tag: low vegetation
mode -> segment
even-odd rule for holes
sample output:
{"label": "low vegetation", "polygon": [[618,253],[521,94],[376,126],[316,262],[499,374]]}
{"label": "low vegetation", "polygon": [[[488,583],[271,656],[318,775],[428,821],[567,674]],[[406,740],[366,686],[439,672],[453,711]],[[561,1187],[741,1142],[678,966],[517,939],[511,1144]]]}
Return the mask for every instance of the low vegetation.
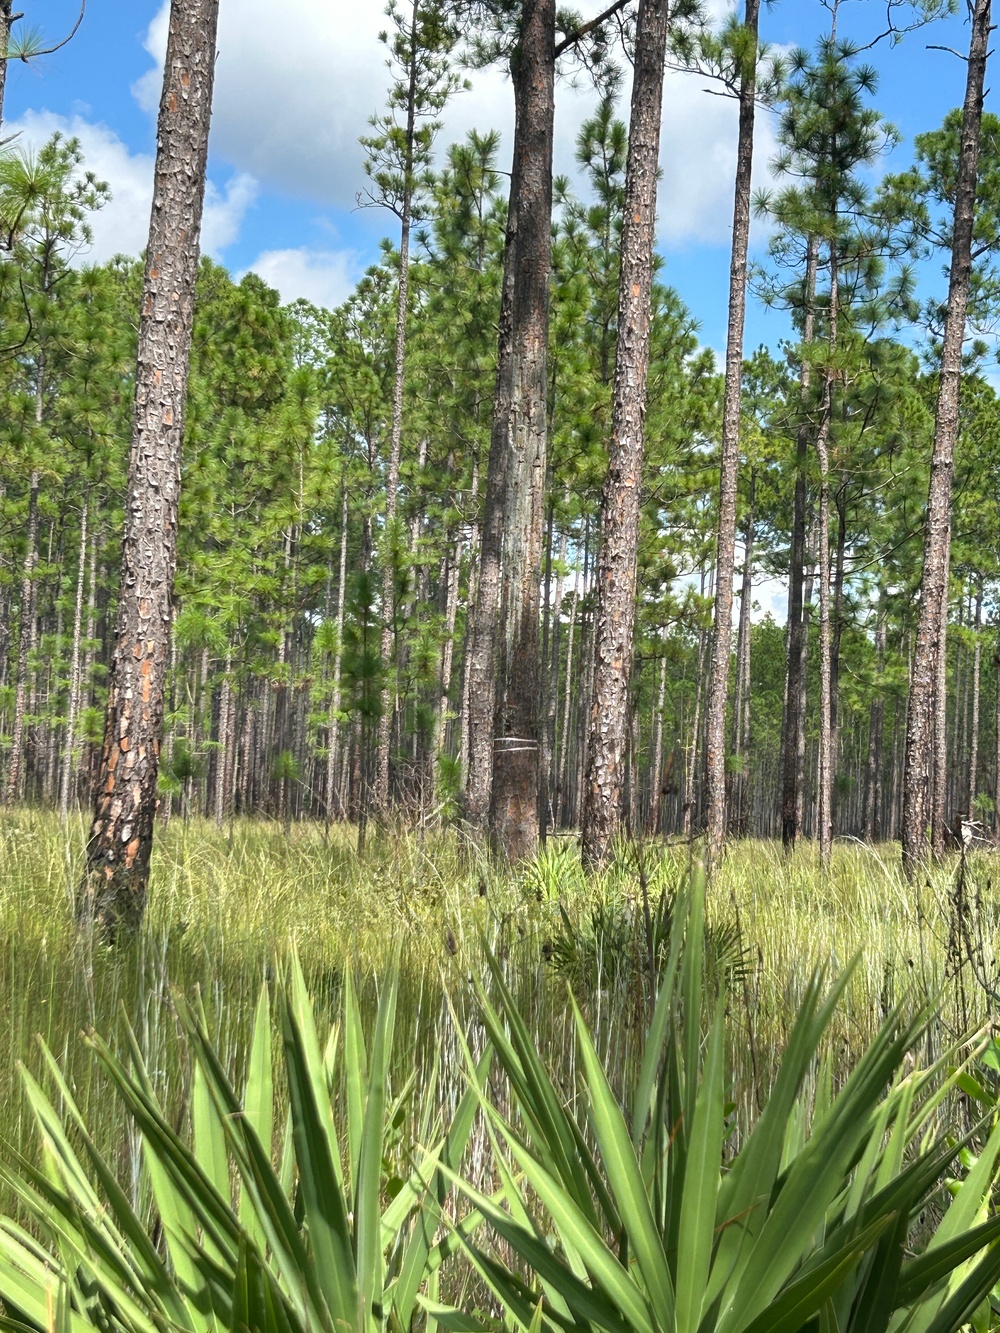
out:
{"label": "low vegetation", "polygon": [[[8,1018],[0,1042],[0,1135],[7,1142],[4,1213],[28,1203],[32,1235],[51,1232],[55,1223],[9,1171],[21,1159],[38,1165],[41,1087],[54,1099],[41,1135],[51,1169],[54,1123],[62,1121],[74,1153],[94,1154],[81,1176],[118,1182],[162,1263],[167,1219],[136,1097],[170,1129],[172,1150],[187,1153],[233,1088],[272,1104],[276,1129],[271,1160],[289,1199],[295,1199],[285,1123],[296,1096],[280,1060],[264,1095],[259,1087],[262,987],[285,997],[293,953],[302,978],[293,997],[298,1022],[341,1033],[331,1085],[340,1149],[355,1153],[359,1131],[349,1126],[352,1080],[373,1077],[373,1041],[384,1064],[384,1147],[378,1195],[384,1208],[410,1176],[418,1149],[430,1152],[468,1107],[471,1070],[491,1039],[495,1061],[480,1090],[493,1111],[462,1131],[449,1171],[421,1179],[450,1209],[483,1211],[500,1187],[516,1220],[519,1198],[556,1246],[538,1287],[515,1256],[536,1267],[522,1234],[497,1242],[498,1218],[443,1261],[443,1288],[420,1285],[425,1300],[456,1303],[488,1324],[501,1304],[532,1322],[544,1292],[543,1326],[623,1327],[618,1296],[606,1289],[589,1325],[576,1305],[556,1318],[580,1259],[555,1196],[545,1196],[533,1174],[543,1168],[563,1191],[573,1183],[553,1172],[549,1144],[517,1073],[528,1052],[559,1095],[561,1133],[590,1144],[597,1231],[606,1241],[631,1207],[602,1196],[597,1182],[614,1169],[587,1106],[605,1079],[614,1103],[635,1110],[637,1080],[648,1078],[652,1031],[664,1060],[664,1004],[690,1034],[716,1032],[707,1049],[688,1045],[684,1059],[694,1089],[710,1077],[726,1135],[711,1151],[717,1167],[754,1143],[779,1080],[792,1078],[796,1096],[781,1113],[785,1165],[810,1142],[809,1127],[854,1069],[878,1067],[867,1086],[891,1099],[856,1112],[844,1179],[864,1156],[871,1178],[854,1200],[876,1198],[886,1171],[876,1139],[906,1161],[932,1161],[959,1182],[988,1140],[996,1079],[992,1047],[962,1045],[986,1020],[997,987],[995,869],[989,852],[945,862],[917,888],[903,885],[894,850],[839,844],[826,876],[807,846],[786,861],[772,844],[748,842],[733,848],[710,887],[698,990],[676,992],[690,848],[625,845],[606,873],[586,877],[574,843],[558,838],[520,875],[500,875],[455,833],[374,835],[361,862],[346,831],[298,824],[287,842],[278,826],[240,820],[220,831],[207,822],[173,820],[157,839],[156,891],[139,937],[112,947],[76,935],[71,892],[82,852],[81,827],[66,847],[54,815],[23,810],[3,826],[4,895],[0,899],[0,979]],[[849,1249],[862,1268],[878,1248],[899,1243],[904,1213],[881,1213],[862,1249]],[[802,1267],[829,1259],[821,1238],[795,1258],[773,1293],[776,1301]],[[803,1023],[810,1024],[809,1051],[793,1075],[780,1074]],[[943,1201],[933,1177],[911,1209],[936,1222]],[[674,1327],[641,1276],[632,1272],[655,1328]],[[52,1309],[79,1310],[79,1292],[55,1285]],[[988,1184],[981,1183],[968,1225],[987,1221]],[[251,1263],[235,1230],[226,1242],[233,1265]],[[819,997],[836,982],[836,1004],[818,1020]],[[845,1201],[838,1188],[826,1199],[843,1225]],[[620,1234],[614,1244],[632,1254],[637,1238]],[[687,1021],[704,995],[705,1023]],[[230,1136],[231,1172],[244,1169]],[[393,1039],[384,1031],[391,989]],[[183,1279],[170,1253],[171,1282]]]}
{"label": "low vegetation", "polygon": [[0,1233],[0,1298],[21,1326],[81,1333],[89,1326],[146,1333],[159,1329],[505,1328],[798,1330],[823,1311],[835,1329],[947,1329],[989,1324],[991,1291],[1000,1279],[1000,1221],[989,1208],[1000,1149],[993,1040],[967,1030],[987,1011],[992,972],[988,858],[951,865],[913,897],[872,850],[842,847],[824,880],[804,853],[787,865],[754,843],[733,854],[712,886],[703,920],[703,879],[676,849],[626,848],[602,880],[585,879],[574,848],[561,842],[519,877],[498,878],[454,838],[374,840],[366,863],[318,830],[299,830],[287,845],[261,824],[219,833],[174,823],[159,843],[158,894],[135,943],[87,948],[77,939],[53,822],[27,814],[7,836],[20,847],[1,917],[10,1020],[3,1069],[23,1058],[22,1090],[4,1089],[6,1214]]}

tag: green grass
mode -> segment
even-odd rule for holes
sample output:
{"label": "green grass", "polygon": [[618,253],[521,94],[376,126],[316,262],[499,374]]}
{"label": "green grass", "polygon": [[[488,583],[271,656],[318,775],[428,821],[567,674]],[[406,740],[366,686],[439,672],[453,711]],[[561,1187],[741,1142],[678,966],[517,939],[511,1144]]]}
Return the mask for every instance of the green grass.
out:
{"label": "green grass", "polygon": [[[197,820],[158,831],[148,916],[140,939],[115,950],[77,938],[71,905],[84,839],[79,823],[65,837],[49,813],[25,810],[1,815],[0,848],[0,1138],[23,1150],[31,1142],[15,1066],[40,1067],[34,1037],[40,1033],[60,1060],[98,1140],[127,1179],[139,1173],[135,1147],[123,1133],[118,1110],[78,1033],[90,1025],[120,1046],[126,1017],[136,1032],[166,1109],[182,1122],[191,1066],[170,996],[201,991],[214,1040],[236,1076],[243,1066],[260,981],[295,945],[310,988],[333,1017],[345,968],[353,968],[364,1006],[372,1012],[381,974],[398,958],[401,972],[395,1078],[428,1069],[437,1053],[446,1072],[439,1095],[452,1102],[462,1089],[457,1023],[474,1037],[468,977],[483,974],[483,942],[496,954],[549,1062],[570,1083],[576,1056],[564,974],[549,960],[562,931],[589,940],[592,967],[574,981],[601,1054],[622,1078],[637,1054],[649,974],[640,882],[654,902],[685,875],[688,850],[647,847],[625,855],[609,873],[588,881],[568,839],[556,840],[535,866],[502,876],[454,833],[374,835],[364,862],[357,862],[351,830],[297,825],[287,843],[277,825],[244,821],[222,831]],[[734,848],[710,886],[709,925],[740,937],[746,965],[729,1010],[729,1035],[740,1115],[749,1124],[759,1105],[809,975],[818,963],[834,972],[858,951],[862,954],[830,1039],[834,1066],[844,1070],[873,1035],[888,1008],[909,987],[921,996],[941,988],[940,1019],[932,1040],[941,1046],[984,1019],[989,1006],[982,982],[994,985],[1000,905],[994,855],[981,852],[969,860],[964,934],[957,932],[954,898],[957,859],[939,868],[917,890],[902,884],[896,847],[837,846],[830,875],[821,878],[813,849],[806,847],[787,860],[773,844],[750,842]],[[955,939],[977,964],[955,976]]]}

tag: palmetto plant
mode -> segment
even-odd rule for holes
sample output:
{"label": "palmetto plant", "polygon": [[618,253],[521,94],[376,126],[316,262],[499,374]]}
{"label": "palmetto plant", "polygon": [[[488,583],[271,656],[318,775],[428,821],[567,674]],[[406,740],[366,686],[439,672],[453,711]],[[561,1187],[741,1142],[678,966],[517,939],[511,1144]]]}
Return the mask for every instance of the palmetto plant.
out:
{"label": "palmetto plant", "polygon": [[[47,1058],[62,1114],[28,1074],[24,1082],[44,1147],[40,1170],[23,1159],[3,1174],[32,1221],[28,1231],[9,1218],[0,1223],[0,1294],[9,1328],[81,1333],[88,1328],[144,1333],[253,1329],[268,1333],[346,1330],[405,1330],[433,1304],[438,1266],[479,1220],[471,1214],[452,1232],[440,1230],[441,1209],[450,1187],[442,1174],[461,1160],[478,1103],[471,1089],[460,1103],[449,1129],[399,1173],[389,1168],[390,1142],[408,1091],[390,1103],[387,1080],[396,1006],[396,982],[384,985],[370,1047],[366,1045],[357,999],[346,983],[342,1019],[322,1048],[301,971],[294,961],[277,996],[289,1109],[283,1133],[275,1130],[270,1007],[266,991],[259,1001],[244,1096],[236,1094],[196,1012],[181,1013],[194,1059],[190,1146],[165,1119],[137,1046],[129,1069],[97,1036],[90,1039],[143,1143],[143,1165],[157,1221],[148,1231],[92,1139],[54,1060]],[[418,1132],[426,1144],[435,1140],[433,1089]],[[347,1133],[338,1137],[340,1099]]]}
{"label": "palmetto plant", "polygon": [[[1000,1129],[981,1124],[977,1135],[958,1141],[940,1132],[945,1095],[954,1082],[941,1060],[933,1070],[906,1072],[906,1061],[927,1025],[926,1012],[911,1020],[895,1011],[836,1095],[823,1076],[811,1105],[804,1092],[807,1076],[817,1071],[821,1044],[847,979],[842,977],[825,996],[819,976],[809,985],[765,1108],[737,1150],[730,1150],[725,1071],[725,997],[705,999],[703,880],[697,877],[682,909],[688,929],[674,931],[662,986],[626,1111],[613,1092],[580,1012],[576,1013],[583,1098],[567,1100],[552,1080],[497,965],[493,964],[493,1001],[480,994],[485,1024],[512,1091],[513,1109],[506,1118],[483,1095],[504,1195],[498,1203],[466,1183],[463,1191],[520,1263],[506,1264],[478,1235],[463,1244],[515,1327],[654,1333],[944,1333],[989,1314],[983,1303],[1000,1275],[1000,1219],[990,1209],[1000,1147]],[[962,1151],[973,1138],[983,1143],[975,1159]]]}

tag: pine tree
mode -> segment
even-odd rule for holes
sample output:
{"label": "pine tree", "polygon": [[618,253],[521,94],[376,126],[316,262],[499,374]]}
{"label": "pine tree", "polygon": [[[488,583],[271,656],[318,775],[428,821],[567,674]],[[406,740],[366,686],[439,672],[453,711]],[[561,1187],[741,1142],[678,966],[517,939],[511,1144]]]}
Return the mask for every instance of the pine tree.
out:
{"label": "pine tree", "polygon": [[137,363],[135,410],[115,650],[111,668],[105,735],[80,913],[110,933],[136,927],[144,910],[153,832],[174,576],[181,445],[214,74],[218,0],[172,0],[163,88],[158,124],[158,144]]}

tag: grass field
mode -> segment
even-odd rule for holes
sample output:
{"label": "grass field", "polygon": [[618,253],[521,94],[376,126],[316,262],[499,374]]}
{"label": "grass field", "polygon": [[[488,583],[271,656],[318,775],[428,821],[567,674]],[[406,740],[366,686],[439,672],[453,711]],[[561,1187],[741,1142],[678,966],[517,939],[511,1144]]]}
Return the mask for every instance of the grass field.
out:
{"label": "grass field", "polygon": [[[100,1143],[117,1158],[124,1178],[137,1172],[139,1162],[79,1032],[89,1026],[121,1043],[126,1019],[134,1030],[165,1106],[182,1121],[190,1072],[171,996],[200,992],[219,1048],[235,1072],[241,1068],[259,987],[294,946],[315,996],[335,1015],[344,968],[353,968],[365,1004],[373,1005],[380,978],[395,961],[402,972],[396,1059],[399,1077],[442,1063],[441,1097],[456,1098],[463,1084],[455,1024],[468,1027],[472,980],[483,975],[483,945],[498,954],[540,1046],[570,1084],[575,1059],[567,996],[569,984],[585,1009],[610,1068],[622,1072],[635,1058],[649,991],[651,937],[665,929],[656,909],[661,895],[683,881],[691,851],[650,845],[625,852],[612,870],[595,880],[584,877],[571,840],[553,841],[538,863],[515,874],[499,874],[454,833],[373,837],[365,862],[356,861],[350,831],[297,825],[288,841],[274,824],[243,822],[221,832],[208,823],[175,821],[159,834],[146,924],[138,941],[115,949],[77,937],[71,903],[82,851],[82,825],[64,835],[50,813],[5,813],[0,831],[0,971],[0,1137],[21,1150],[30,1144],[16,1065],[39,1066],[36,1034],[57,1054]],[[709,913],[719,968],[732,973],[729,1033],[736,1103],[747,1121],[761,1102],[806,981],[817,964],[835,972],[861,954],[833,1034],[834,1066],[845,1069],[867,1042],[891,1004],[908,991],[915,1003],[939,994],[939,1016],[930,1041],[941,1046],[984,1020],[997,985],[997,935],[1000,924],[999,862],[987,851],[970,857],[962,883],[958,858],[934,870],[918,889],[903,885],[894,846],[838,845],[830,874],[820,876],[813,849],[804,847],[788,860],[771,844],[750,841],[734,848],[710,885]]]}

